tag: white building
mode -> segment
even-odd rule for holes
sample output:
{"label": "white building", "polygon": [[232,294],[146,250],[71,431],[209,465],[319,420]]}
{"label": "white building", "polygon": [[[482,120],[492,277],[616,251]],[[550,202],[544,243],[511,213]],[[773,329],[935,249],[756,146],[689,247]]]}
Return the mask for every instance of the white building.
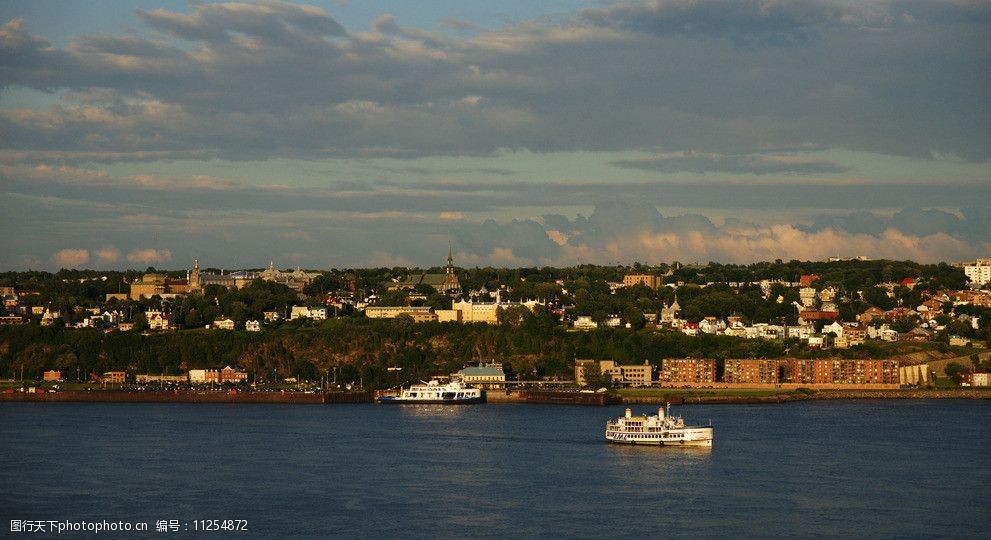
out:
{"label": "white building", "polygon": [[984,259],[978,259],[972,263],[963,263],[964,274],[969,278],[972,285],[977,286],[983,286],[991,282],[991,257]]}
{"label": "white building", "polygon": [[235,320],[228,318],[215,319],[212,326],[217,329],[228,330],[235,330]]}
{"label": "white building", "polygon": [[573,324],[574,328],[577,330],[593,330],[598,328],[598,323],[592,320],[591,316],[582,315],[577,317]]}
{"label": "white building", "polygon": [[245,324],[245,330],[251,332],[257,332],[261,331],[261,323],[256,320],[248,320]]}
{"label": "white building", "polygon": [[[489,324],[498,324],[498,309],[507,309],[511,307],[526,307],[532,311],[539,305],[544,305],[538,300],[526,300],[521,302],[501,301],[501,291],[496,290],[495,302],[483,302],[473,299],[463,299],[452,304],[452,311],[460,311],[460,321],[465,323],[482,322]],[[445,320],[453,320],[454,314],[445,314]]]}
{"label": "white building", "polygon": [[305,306],[293,306],[290,315],[290,320],[295,320],[301,318],[307,318],[317,320],[325,320],[327,317],[327,309],[322,307],[316,307],[312,308]]}
{"label": "white building", "polygon": [[145,312],[145,316],[150,330],[168,330],[170,327],[170,322],[165,314],[159,310],[150,310]]}

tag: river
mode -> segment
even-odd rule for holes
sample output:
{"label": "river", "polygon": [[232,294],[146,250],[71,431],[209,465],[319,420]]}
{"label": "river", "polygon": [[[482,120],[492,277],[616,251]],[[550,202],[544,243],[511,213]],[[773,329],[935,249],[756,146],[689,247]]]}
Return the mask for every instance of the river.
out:
{"label": "river", "polygon": [[[502,537],[623,538],[698,537],[986,538],[991,494],[991,402],[966,400],[800,401],[775,405],[684,405],[671,410],[690,421],[714,422],[715,440],[712,450],[613,446],[602,441],[605,420],[622,414],[623,408],[487,404],[467,406],[33,403],[0,403],[0,529],[5,537],[9,520],[122,521],[151,523],[149,533],[117,533],[121,537],[296,537],[427,538]],[[195,533],[195,520],[246,520],[248,531]],[[180,523],[179,532],[154,532],[157,521]]]}

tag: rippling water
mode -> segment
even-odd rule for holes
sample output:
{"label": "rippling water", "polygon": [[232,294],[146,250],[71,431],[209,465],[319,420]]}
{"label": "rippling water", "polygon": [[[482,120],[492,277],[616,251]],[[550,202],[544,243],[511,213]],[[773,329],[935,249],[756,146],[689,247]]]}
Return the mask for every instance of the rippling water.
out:
{"label": "rippling water", "polygon": [[[139,521],[213,519],[247,519],[249,531],[236,537],[329,536],[382,537],[804,537],[985,537],[989,525],[991,402],[941,400],[808,402],[774,405],[703,405],[675,407],[689,422],[712,420],[717,429],[712,450],[613,446],[601,440],[605,419],[622,414],[622,407],[600,408],[509,405],[428,406],[374,405],[318,406],[169,404],[1,404],[0,414],[0,536],[7,535],[9,519]],[[153,531],[146,536],[169,537]]]}

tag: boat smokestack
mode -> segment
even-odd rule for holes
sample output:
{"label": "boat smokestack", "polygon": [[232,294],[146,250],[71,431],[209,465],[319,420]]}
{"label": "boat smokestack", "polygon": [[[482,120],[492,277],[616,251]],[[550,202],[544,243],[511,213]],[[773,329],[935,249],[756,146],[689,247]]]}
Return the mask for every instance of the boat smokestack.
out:
{"label": "boat smokestack", "polygon": [[626,408],[625,413],[625,418],[631,418],[632,414],[632,412],[630,408]]}
{"label": "boat smokestack", "polygon": [[661,421],[662,420],[665,418],[665,412],[666,412],[664,407],[662,407],[658,409],[658,417]]}

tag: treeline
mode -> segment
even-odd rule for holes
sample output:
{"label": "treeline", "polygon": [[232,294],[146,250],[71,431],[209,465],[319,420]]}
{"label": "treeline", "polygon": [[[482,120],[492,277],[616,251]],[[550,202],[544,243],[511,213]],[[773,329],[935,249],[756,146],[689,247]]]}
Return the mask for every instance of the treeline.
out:
{"label": "treeline", "polygon": [[[568,316],[589,315],[598,323],[616,315],[636,331],[646,324],[645,314],[655,314],[677,299],[684,319],[695,322],[709,315],[722,318],[737,314],[747,323],[797,324],[799,289],[775,282],[766,297],[758,282],[766,279],[795,283],[804,273],[821,276],[813,285],[819,289],[830,287],[838,291],[834,302],[843,321],[854,321],[859,313],[872,306],[887,310],[898,305],[914,309],[921,304],[927,291],[954,290],[967,286],[963,270],[945,264],[925,265],[907,261],[883,261],[765,262],[746,265],[727,265],[712,263],[702,266],[663,265],[647,266],[639,264],[620,266],[583,265],[567,268],[472,268],[458,271],[464,294],[478,290],[499,291],[504,300],[539,299],[553,308],[567,308]],[[141,328],[145,309],[165,309],[175,325],[185,329],[201,328],[221,316],[231,317],[240,328],[247,319],[261,319],[263,312],[273,310],[283,313],[293,304],[321,305],[326,294],[353,295],[358,301],[376,295],[379,305],[425,305],[440,309],[450,308],[451,298],[423,284],[416,289],[420,297],[411,299],[405,291],[388,291],[390,282],[423,272],[443,272],[443,268],[414,269],[388,268],[326,271],[299,293],[277,284],[258,280],[242,290],[230,290],[217,286],[208,286],[204,293],[169,301],[156,298],[104,302],[107,293],[128,292],[128,283],[140,277],[139,271],[107,272],[64,270],[54,274],[39,272],[11,272],[0,274],[0,284],[41,293],[22,299],[26,305],[43,305],[61,313],[66,324],[78,322],[88,314],[76,307],[98,307],[122,311]],[[644,273],[662,276],[670,286],[652,289],[642,285],[611,290],[609,283],[622,281],[624,274]],[[906,277],[917,281],[914,287],[895,286],[892,294],[880,284],[900,283]],[[184,276],[186,271],[175,271],[174,277]],[[334,315],[348,314],[347,309]],[[969,336],[974,333],[961,328]]]}
{"label": "treeline", "polygon": [[[533,315],[509,320],[500,325],[444,323],[415,323],[406,316],[391,320],[352,318],[333,319],[317,323],[299,320],[259,333],[213,330],[199,330],[143,335],[137,332],[101,332],[89,329],[64,329],[25,325],[0,327],[0,372],[8,377],[39,378],[44,370],[59,369],[67,379],[113,370],[126,370],[132,373],[179,374],[191,369],[237,365],[247,370],[255,380],[274,380],[290,376],[315,380],[332,373],[341,382],[363,382],[366,387],[384,388],[453,371],[479,361],[501,361],[511,379],[534,379],[548,376],[571,377],[575,358],[611,359],[624,363],[649,363],[658,366],[662,358],[699,357],[722,359],[842,354],[849,357],[890,357],[896,345],[873,343],[845,351],[814,352],[793,341],[769,341],[710,335],[694,337],[675,332],[607,328],[591,332],[568,332]],[[947,348],[943,343],[930,346]]]}

